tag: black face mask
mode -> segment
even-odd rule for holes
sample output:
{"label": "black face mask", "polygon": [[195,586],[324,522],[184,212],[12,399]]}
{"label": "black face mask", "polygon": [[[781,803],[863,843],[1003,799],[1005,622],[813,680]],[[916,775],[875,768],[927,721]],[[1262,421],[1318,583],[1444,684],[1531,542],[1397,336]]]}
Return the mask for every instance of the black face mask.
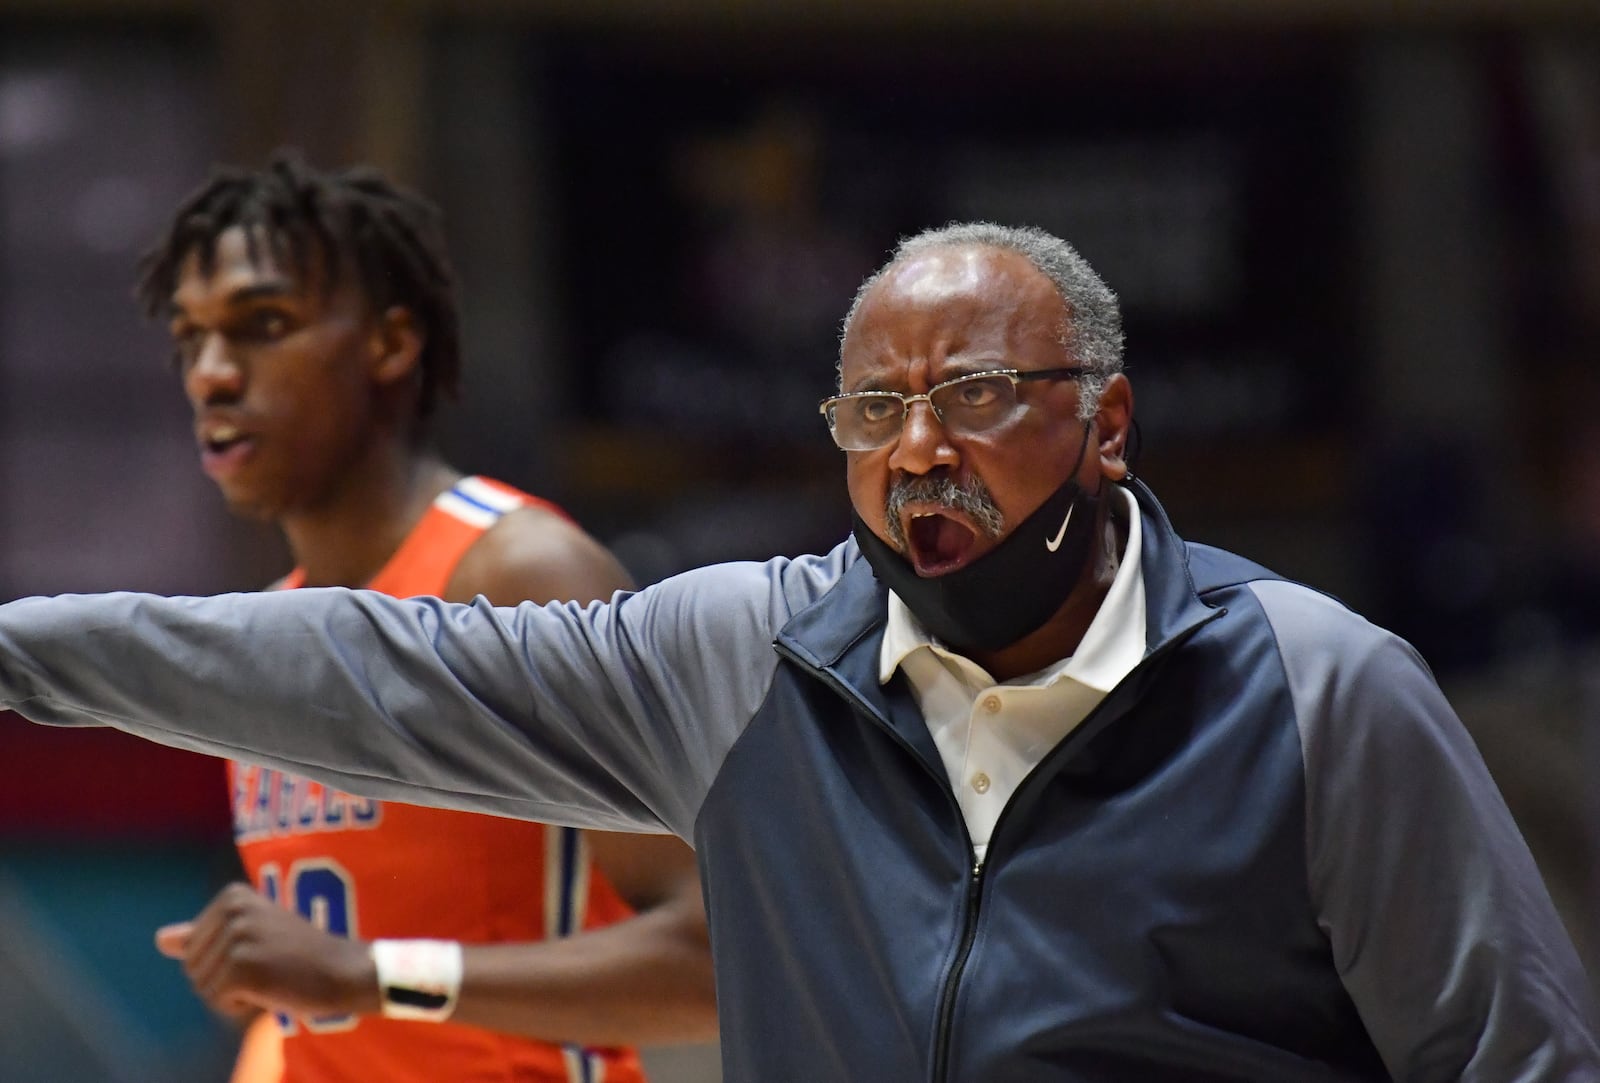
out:
{"label": "black face mask", "polygon": [[1011,645],[1041,626],[1061,608],[1078,582],[1094,538],[1100,494],[1087,494],[1075,479],[1087,447],[1089,427],[1085,426],[1084,444],[1066,480],[1049,498],[990,552],[962,568],[930,579],[918,575],[911,563],[870,530],[856,514],[852,513],[856,542],[878,578],[902,600],[929,633],[957,651],[993,651]]}

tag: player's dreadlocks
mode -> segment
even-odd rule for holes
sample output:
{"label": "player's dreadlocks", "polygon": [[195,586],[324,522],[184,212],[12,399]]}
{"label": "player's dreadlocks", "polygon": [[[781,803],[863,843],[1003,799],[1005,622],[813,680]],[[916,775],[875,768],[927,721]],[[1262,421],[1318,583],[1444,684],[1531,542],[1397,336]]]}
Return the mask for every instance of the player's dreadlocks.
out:
{"label": "player's dreadlocks", "polygon": [[305,278],[313,256],[319,259],[324,283],[331,286],[352,262],[368,299],[377,311],[397,304],[411,311],[424,330],[418,417],[427,417],[442,394],[454,397],[459,385],[461,360],[454,274],[445,246],[438,208],[420,195],[395,185],[373,168],[361,167],[335,172],[317,171],[292,151],[278,151],[261,171],[218,166],[206,184],[182,202],[164,239],[140,258],[136,295],[148,317],[166,314],[185,258],[195,252],[204,274],[213,273],[217,238],[232,226],[243,227],[252,260],[258,257],[258,246],[264,239],[274,258]]}

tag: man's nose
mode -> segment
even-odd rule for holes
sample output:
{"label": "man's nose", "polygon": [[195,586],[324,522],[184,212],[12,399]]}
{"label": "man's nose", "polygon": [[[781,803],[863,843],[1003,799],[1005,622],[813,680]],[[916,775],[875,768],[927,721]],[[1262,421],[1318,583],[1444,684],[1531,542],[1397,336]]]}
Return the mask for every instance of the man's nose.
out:
{"label": "man's nose", "polygon": [[243,369],[231,352],[223,336],[211,333],[204,337],[185,373],[185,389],[191,401],[201,405],[220,397],[227,398],[236,397],[242,389]]}
{"label": "man's nose", "polygon": [[950,441],[947,432],[930,404],[925,400],[908,403],[901,431],[890,457],[888,466],[909,474],[924,475],[941,466],[947,467],[955,465],[959,460],[959,456]]}

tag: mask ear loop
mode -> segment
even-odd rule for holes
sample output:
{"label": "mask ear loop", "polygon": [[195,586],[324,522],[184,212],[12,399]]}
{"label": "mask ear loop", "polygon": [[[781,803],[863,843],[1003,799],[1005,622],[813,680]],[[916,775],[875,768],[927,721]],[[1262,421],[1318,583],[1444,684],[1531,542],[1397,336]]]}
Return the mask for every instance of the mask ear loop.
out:
{"label": "mask ear loop", "polygon": [[1124,462],[1127,469],[1123,481],[1128,482],[1135,480],[1135,464],[1142,450],[1142,433],[1137,419],[1132,419],[1128,439],[1125,447]]}

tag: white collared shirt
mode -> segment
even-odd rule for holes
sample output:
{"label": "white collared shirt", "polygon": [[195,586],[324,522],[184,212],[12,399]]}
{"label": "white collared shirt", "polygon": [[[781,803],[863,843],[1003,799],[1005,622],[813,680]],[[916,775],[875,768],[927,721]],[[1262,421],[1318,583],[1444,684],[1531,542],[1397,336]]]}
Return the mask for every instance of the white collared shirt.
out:
{"label": "white collared shirt", "polygon": [[1120,485],[1111,488],[1126,503],[1127,543],[1107,594],[1074,654],[1038,672],[997,684],[982,667],[932,638],[898,596],[890,592],[887,624],[880,656],[880,683],[887,683],[898,668],[904,671],[938,749],[973,842],[975,860],[981,863],[999,814],[1027,774],[1143,659],[1146,646],[1145,596],[1140,566],[1141,518],[1134,495]]}

